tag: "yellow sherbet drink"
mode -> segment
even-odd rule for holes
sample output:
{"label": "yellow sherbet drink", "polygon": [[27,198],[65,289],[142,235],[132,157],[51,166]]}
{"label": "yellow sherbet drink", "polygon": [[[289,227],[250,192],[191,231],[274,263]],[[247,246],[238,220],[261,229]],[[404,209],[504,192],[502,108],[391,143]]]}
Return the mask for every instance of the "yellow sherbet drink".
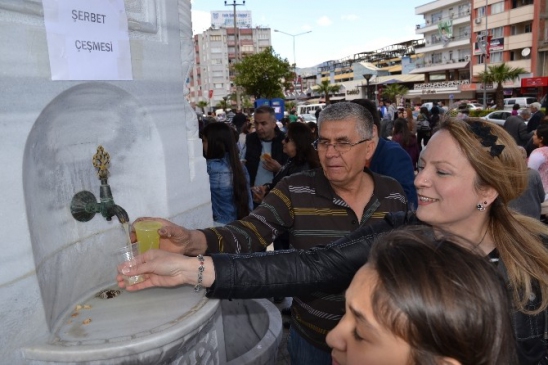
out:
{"label": "yellow sherbet drink", "polygon": [[154,221],[140,221],[134,223],[133,226],[135,230],[139,244],[139,253],[142,254],[150,249],[159,249],[159,235],[157,231],[162,227],[162,223]]}

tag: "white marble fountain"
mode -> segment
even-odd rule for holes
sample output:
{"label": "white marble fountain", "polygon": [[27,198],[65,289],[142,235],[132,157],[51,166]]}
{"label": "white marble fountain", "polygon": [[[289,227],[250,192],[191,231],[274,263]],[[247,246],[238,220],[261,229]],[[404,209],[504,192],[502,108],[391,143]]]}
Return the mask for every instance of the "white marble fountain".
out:
{"label": "white marble fountain", "polygon": [[190,0],[125,0],[131,55],[132,81],[52,81],[42,0],[0,0],[0,146],[0,163],[2,167],[0,216],[4,229],[0,243],[0,364],[273,364],[281,333],[281,320],[274,306],[266,300],[225,302],[208,300],[188,287],[148,290],[137,293],[122,292],[114,298],[104,299],[96,295],[106,289],[114,289],[115,265],[111,250],[124,244],[124,232],[116,218],[106,221],[99,213],[87,223],[76,221],[70,213],[70,200],[78,191],[87,190],[98,196],[100,183],[90,160],[101,144],[110,153],[110,184],[115,202],[124,208],[132,219],[142,215],[162,216],[189,227],[205,227],[212,223],[207,173],[198,137],[196,116],[185,98],[187,91],[185,82],[194,58],[190,16]]}

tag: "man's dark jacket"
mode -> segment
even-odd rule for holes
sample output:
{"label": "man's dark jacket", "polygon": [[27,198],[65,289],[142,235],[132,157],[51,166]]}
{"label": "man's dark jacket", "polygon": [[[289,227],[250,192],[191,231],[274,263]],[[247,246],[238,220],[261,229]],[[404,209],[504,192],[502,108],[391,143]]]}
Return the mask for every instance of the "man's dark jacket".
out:
{"label": "man's dark jacket", "polygon": [[[246,151],[245,158],[246,162],[245,164],[250,177],[250,185],[254,187],[255,180],[260,162],[261,164],[262,144],[256,132],[247,135],[246,140]],[[280,165],[284,165],[288,158],[288,157],[283,151],[283,146],[282,142],[286,135],[276,127],[276,135],[272,140],[271,155]]]}
{"label": "man's dark jacket", "polygon": [[528,122],[527,127],[527,131],[530,132],[536,130],[544,118],[544,114],[539,110],[532,115]]}

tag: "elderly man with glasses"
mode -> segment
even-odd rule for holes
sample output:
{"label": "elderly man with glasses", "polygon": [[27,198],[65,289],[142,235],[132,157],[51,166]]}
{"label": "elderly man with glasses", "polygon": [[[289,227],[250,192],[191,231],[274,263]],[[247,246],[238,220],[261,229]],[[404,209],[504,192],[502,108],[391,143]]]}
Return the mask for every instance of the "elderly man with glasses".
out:
{"label": "elderly man with glasses", "polygon": [[[296,249],[306,249],[320,245],[325,245],[353,231],[361,226],[371,224],[382,219],[387,212],[407,210],[406,194],[395,179],[373,173],[364,166],[366,160],[370,159],[376,149],[373,137],[373,117],[366,109],[356,103],[342,102],[328,106],[321,112],[318,122],[319,137],[313,145],[318,151],[321,167],[284,178],[273,188],[260,205],[247,217],[224,226],[198,230],[189,230],[166,221],[164,228],[159,231],[162,237],[161,249],[192,255],[217,252],[250,252],[264,250],[281,232],[289,232],[289,244]],[[345,311],[343,292],[338,295],[326,294],[319,290],[315,294],[293,298],[291,330],[288,346],[292,364],[332,364],[330,351],[325,341],[326,334],[335,327]]]}

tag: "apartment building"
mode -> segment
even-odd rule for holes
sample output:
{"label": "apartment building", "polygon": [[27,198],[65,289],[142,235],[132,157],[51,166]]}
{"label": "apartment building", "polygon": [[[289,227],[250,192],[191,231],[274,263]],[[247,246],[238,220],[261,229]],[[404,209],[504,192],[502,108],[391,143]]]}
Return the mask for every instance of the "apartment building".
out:
{"label": "apartment building", "polygon": [[472,56],[472,50],[470,44],[472,36],[471,29],[472,3],[468,0],[438,0],[416,7],[415,14],[424,16],[424,23],[416,24],[416,34],[424,36],[425,46],[421,50],[422,54],[414,60],[415,67],[409,74],[424,74],[424,82],[415,84],[413,89],[409,91],[406,97],[415,102],[420,102],[430,100],[442,100],[449,104],[452,100],[471,99],[475,98],[475,92],[471,87],[470,63]]}
{"label": "apartment building", "polygon": [[411,73],[425,73],[425,84],[416,84],[414,88],[407,96],[412,99],[453,101],[465,99],[483,101],[484,93],[489,104],[494,98],[494,92],[497,85],[480,83],[477,76],[480,72],[488,70],[488,66],[504,63],[511,67],[520,67],[527,71],[516,80],[507,82],[503,85],[506,96],[532,96],[540,98],[548,92],[548,45],[547,6],[546,1],[522,0],[437,0],[415,8],[416,15],[424,15],[425,24],[417,24],[416,34],[424,34],[426,45],[421,59],[416,60],[415,69]]}
{"label": "apartment building", "polygon": [[[491,65],[504,62],[511,67],[520,67],[526,70],[525,74],[520,75],[519,79],[504,83],[504,92],[506,96],[528,96],[541,97],[548,84],[548,78],[542,76],[546,75],[546,53],[548,49],[548,37],[546,31],[546,2],[538,0],[473,0],[472,5],[473,10],[472,14],[473,40],[472,74],[476,75]],[[489,53],[489,58],[485,57],[482,51],[481,37],[487,35],[491,41],[487,46]],[[486,94],[488,102],[493,99],[495,85],[486,85]],[[476,86],[478,100],[483,101],[483,85],[478,82]]]}
{"label": "apartment building", "polygon": [[189,87],[189,102],[193,105],[200,101],[206,101],[211,108],[235,91],[232,81],[233,75],[229,66],[238,58],[260,52],[271,46],[271,29],[262,27],[236,28],[236,34],[233,27],[213,27],[194,37],[195,64],[188,81]]}

